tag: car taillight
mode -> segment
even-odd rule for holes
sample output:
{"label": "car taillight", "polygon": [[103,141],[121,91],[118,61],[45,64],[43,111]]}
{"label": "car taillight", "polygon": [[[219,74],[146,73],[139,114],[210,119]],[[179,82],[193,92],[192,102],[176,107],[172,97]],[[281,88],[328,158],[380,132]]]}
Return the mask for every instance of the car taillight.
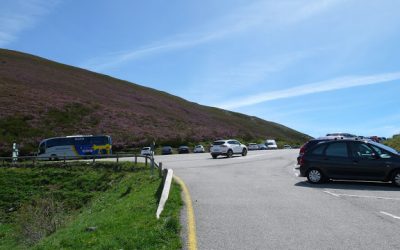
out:
{"label": "car taillight", "polygon": [[301,167],[304,163],[304,155],[301,155],[299,161],[298,165],[299,164]]}
{"label": "car taillight", "polygon": [[301,146],[299,154],[302,155],[304,154],[306,150],[306,145],[309,143],[306,143]]}

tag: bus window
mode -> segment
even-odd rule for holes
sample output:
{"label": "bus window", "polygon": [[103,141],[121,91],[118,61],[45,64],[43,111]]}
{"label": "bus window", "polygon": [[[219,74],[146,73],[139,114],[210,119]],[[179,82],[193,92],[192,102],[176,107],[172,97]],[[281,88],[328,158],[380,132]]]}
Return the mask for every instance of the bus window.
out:
{"label": "bus window", "polygon": [[105,136],[96,136],[91,138],[92,140],[92,144],[99,145],[103,145],[110,144],[108,138]]}

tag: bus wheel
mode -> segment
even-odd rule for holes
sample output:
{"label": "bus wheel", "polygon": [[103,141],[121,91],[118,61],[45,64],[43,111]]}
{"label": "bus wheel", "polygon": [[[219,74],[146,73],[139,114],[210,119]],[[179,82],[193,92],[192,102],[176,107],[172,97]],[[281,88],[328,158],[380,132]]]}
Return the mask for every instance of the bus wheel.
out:
{"label": "bus wheel", "polygon": [[49,159],[49,160],[53,161],[57,161],[58,159],[57,155],[53,154],[52,154]]}

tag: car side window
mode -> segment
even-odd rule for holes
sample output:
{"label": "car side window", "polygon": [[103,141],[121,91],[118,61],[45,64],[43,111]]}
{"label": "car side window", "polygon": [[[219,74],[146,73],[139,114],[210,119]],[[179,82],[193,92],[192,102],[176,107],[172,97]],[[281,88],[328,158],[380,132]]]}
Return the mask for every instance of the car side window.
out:
{"label": "car side window", "polygon": [[326,147],[326,145],[322,145],[315,147],[311,152],[311,154],[316,155],[323,155],[324,150]]}
{"label": "car side window", "polygon": [[353,144],[353,155],[355,158],[364,159],[374,159],[374,153],[372,149],[367,145],[363,143],[357,143]]}
{"label": "car side window", "polygon": [[326,156],[335,157],[348,157],[348,153],[347,144],[346,142],[339,142],[337,143],[332,143],[328,145],[326,150],[325,152]]}

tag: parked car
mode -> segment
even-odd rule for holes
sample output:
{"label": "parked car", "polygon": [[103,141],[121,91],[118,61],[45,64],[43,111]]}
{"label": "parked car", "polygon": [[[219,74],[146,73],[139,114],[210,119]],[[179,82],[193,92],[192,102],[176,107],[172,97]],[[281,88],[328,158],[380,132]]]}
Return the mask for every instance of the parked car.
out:
{"label": "parked car", "polygon": [[267,147],[267,149],[276,149],[278,148],[277,145],[276,141],[272,139],[267,139],[265,143],[265,144]]}
{"label": "parked car", "polygon": [[307,150],[311,148],[317,144],[323,142],[331,140],[337,140],[338,138],[334,136],[327,136],[325,137],[318,137],[320,138],[310,140],[304,144],[300,147],[299,154],[297,158],[297,162],[299,166],[300,164],[300,160],[301,158]]}
{"label": "parked car", "polygon": [[286,145],[283,146],[284,149],[292,149],[292,147],[291,146],[286,144]]}
{"label": "parked car", "polygon": [[163,146],[161,151],[162,155],[166,155],[174,153],[172,151],[172,147],[170,146]]}
{"label": "parked car", "polygon": [[196,145],[194,148],[193,152],[196,153],[204,153],[205,151],[204,147],[202,146],[204,145]]}
{"label": "parked car", "polygon": [[259,148],[258,144],[254,143],[249,143],[248,146],[248,150],[258,150]]}
{"label": "parked car", "polygon": [[267,150],[267,146],[264,145],[266,144],[258,144],[258,149],[261,150]]}
{"label": "parked car", "polygon": [[319,143],[314,146],[304,153],[300,160],[300,176],[306,177],[310,183],[320,183],[330,179],[370,180],[373,181],[390,181],[395,185],[400,187],[400,154],[395,150],[385,145],[371,141],[365,140],[344,139],[342,140],[332,140]]}
{"label": "parked car", "polygon": [[141,149],[141,153],[139,153],[143,156],[149,156],[153,155],[153,153],[151,149],[151,147],[144,147]]}
{"label": "parked car", "polygon": [[267,150],[267,146],[264,144],[259,144],[258,146],[259,150]]}
{"label": "parked car", "polygon": [[181,154],[185,153],[189,153],[190,151],[188,146],[180,146],[178,149],[178,153]]}
{"label": "parked car", "polygon": [[220,155],[224,155],[230,158],[235,154],[239,154],[243,156],[246,156],[248,150],[246,145],[242,144],[238,141],[233,139],[228,139],[230,140],[220,140],[214,141],[212,148],[211,146],[211,151],[210,151],[213,158],[215,159]]}

